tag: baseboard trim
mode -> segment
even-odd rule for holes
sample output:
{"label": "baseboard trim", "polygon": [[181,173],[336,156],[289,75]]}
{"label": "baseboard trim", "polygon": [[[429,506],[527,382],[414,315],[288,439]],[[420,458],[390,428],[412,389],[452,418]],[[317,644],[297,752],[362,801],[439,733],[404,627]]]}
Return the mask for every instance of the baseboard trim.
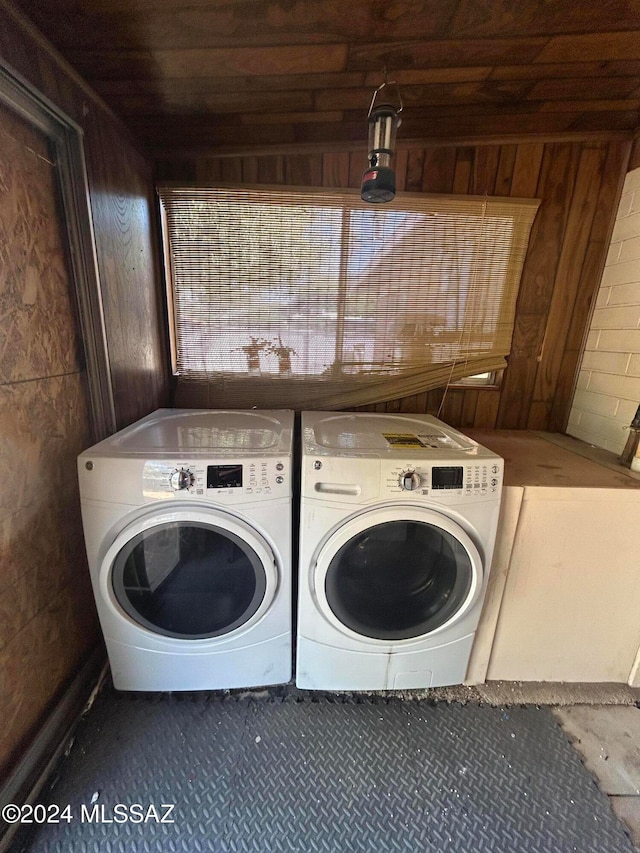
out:
{"label": "baseboard trim", "polygon": [[[79,671],[49,715],[31,744],[0,790],[0,809],[9,803],[23,804],[35,802],[60,758],[68,747],[76,724],[82,715],[91,705],[107,671],[104,648],[97,647]],[[20,824],[9,824],[0,820],[0,853],[8,851],[20,829]]]}

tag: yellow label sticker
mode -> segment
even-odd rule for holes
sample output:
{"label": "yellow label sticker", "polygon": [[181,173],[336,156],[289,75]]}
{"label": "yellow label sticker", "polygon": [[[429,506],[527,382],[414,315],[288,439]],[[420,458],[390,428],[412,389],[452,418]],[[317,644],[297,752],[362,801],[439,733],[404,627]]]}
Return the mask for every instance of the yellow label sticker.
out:
{"label": "yellow label sticker", "polygon": [[390,445],[401,447],[407,447],[422,448],[426,446],[415,434],[384,433],[383,436]]}

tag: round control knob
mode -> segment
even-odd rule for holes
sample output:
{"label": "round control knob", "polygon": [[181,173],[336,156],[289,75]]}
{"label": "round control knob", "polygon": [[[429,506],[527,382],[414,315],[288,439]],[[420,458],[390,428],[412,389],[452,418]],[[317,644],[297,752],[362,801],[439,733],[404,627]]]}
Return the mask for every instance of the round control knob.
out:
{"label": "round control knob", "polygon": [[403,490],[411,491],[415,490],[420,486],[421,482],[419,474],[414,471],[404,471],[400,477],[400,485]]}
{"label": "round control knob", "polygon": [[170,483],[174,490],[183,490],[191,488],[194,484],[195,480],[193,473],[187,469],[177,469],[171,474]]}

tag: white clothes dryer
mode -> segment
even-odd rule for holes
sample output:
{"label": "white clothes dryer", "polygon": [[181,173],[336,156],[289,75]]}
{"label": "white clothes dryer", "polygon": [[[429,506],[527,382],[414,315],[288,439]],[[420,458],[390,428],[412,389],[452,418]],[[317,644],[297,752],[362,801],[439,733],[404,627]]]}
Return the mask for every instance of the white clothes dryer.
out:
{"label": "white clothes dryer", "polygon": [[78,463],[83,523],[91,579],[116,689],[140,691],[210,690],[287,683],[291,678],[291,552],[293,411],[218,411],[161,409],[81,453]]}
{"label": "white clothes dryer", "polygon": [[334,690],[374,690],[419,688],[463,683],[486,589],[498,523],[503,475],[503,459],[432,416],[358,413],[307,412],[302,415],[302,449],[296,683],[300,688]]}

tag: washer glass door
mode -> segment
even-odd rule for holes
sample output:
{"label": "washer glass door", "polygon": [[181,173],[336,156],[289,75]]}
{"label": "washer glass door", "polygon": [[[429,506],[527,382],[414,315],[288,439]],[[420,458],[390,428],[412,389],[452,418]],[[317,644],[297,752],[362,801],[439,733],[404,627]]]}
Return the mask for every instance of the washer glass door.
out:
{"label": "washer glass door", "polygon": [[138,623],[162,635],[187,639],[199,639],[215,637],[228,633],[250,621],[264,602],[267,578],[262,560],[246,539],[216,524],[185,519],[168,521],[151,525],[129,538],[114,557],[112,575],[115,598],[125,612]]}
{"label": "washer glass door", "polygon": [[[338,535],[337,547],[325,546],[325,561],[323,598],[337,621],[358,635],[381,640],[399,640],[423,637],[465,613],[478,594],[482,577],[481,559],[473,543],[458,525],[444,517],[437,521],[436,513],[403,512],[398,519],[388,512],[389,520],[361,519]],[[322,554],[317,565],[321,570]]]}

